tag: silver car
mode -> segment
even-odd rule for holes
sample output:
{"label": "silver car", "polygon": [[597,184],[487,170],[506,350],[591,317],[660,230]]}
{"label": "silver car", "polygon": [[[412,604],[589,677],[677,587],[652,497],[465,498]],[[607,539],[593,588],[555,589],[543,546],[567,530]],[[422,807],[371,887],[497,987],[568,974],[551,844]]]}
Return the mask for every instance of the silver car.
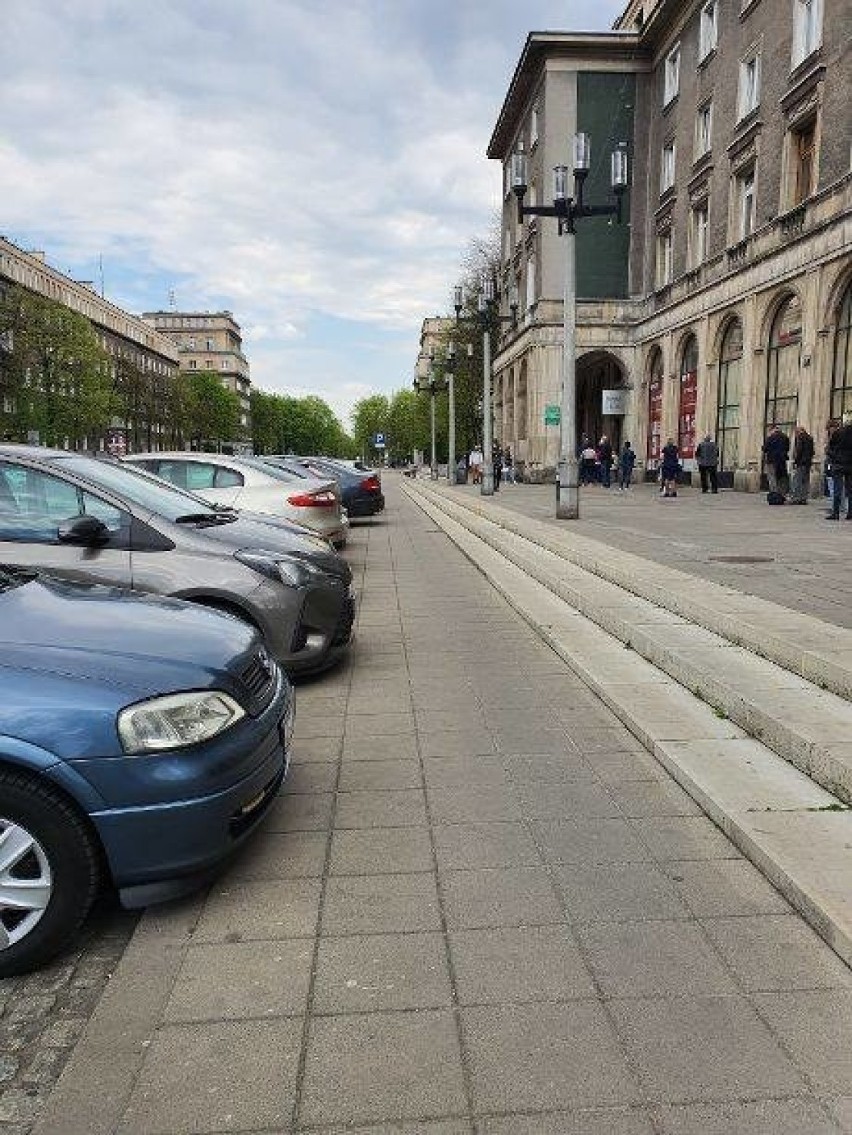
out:
{"label": "silver car", "polygon": [[[343,570],[327,570],[308,553],[303,556],[293,550],[299,539],[285,529],[241,519],[236,513],[217,509],[152,478],[116,464],[68,452],[10,445],[0,446],[0,565],[33,569],[73,580],[116,585],[141,591],[187,599],[236,615],[260,629],[270,650],[290,674],[319,670],[335,662],[347,648],[355,612],[349,568],[329,550],[324,554],[338,562]],[[225,527],[234,535],[229,543],[220,538]]]}
{"label": "silver car", "polygon": [[123,460],[148,470],[167,481],[201,496],[209,502],[292,520],[309,528],[338,548],[345,546],[348,527],[341,509],[341,494],[337,482],[326,475],[319,478],[303,469],[300,474],[291,470],[275,469],[254,458],[211,453],[174,451],[170,452],[132,454]]}

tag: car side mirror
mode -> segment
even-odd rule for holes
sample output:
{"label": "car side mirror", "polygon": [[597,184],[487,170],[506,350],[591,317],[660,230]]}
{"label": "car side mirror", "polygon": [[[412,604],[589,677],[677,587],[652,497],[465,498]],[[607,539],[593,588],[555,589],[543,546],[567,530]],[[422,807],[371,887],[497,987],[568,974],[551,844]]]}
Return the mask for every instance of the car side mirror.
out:
{"label": "car side mirror", "polygon": [[58,528],[58,538],[60,542],[90,546],[102,545],[109,541],[110,535],[108,528],[101,520],[96,517],[88,515],[79,515],[61,523]]}

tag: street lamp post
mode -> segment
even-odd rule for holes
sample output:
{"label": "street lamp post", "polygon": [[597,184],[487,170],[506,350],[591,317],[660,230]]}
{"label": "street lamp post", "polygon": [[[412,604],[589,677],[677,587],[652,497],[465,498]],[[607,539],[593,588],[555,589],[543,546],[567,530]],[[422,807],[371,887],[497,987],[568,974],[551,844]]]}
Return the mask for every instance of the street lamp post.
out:
{"label": "street lamp post", "polygon": [[518,221],[521,225],[525,216],[550,216],[558,218],[558,232],[566,237],[563,315],[563,347],[560,446],[556,492],[556,518],[576,520],[579,516],[579,485],[577,452],[576,377],[576,285],[575,224],[578,219],[593,216],[615,216],[621,223],[622,199],[628,183],[628,161],[626,151],[621,147],[611,154],[611,187],[615,200],[613,204],[591,205],[584,201],[584,184],[589,172],[590,158],[590,142],[588,134],[576,133],[573,142],[574,196],[568,196],[568,167],[560,165],[553,168],[553,206],[524,206],[523,201],[527,188],[526,156],[521,147],[512,156],[512,188],[517,197]]}
{"label": "street lamp post", "polygon": [[[486,496],[494,495],[494,485],[492,455],[493,445],[493,423],[491,401],[491,329],[493,324],[506,321],[516,324],[517,310],[516,298],[512,296],[511,317],[500,316],[495,309],[496,303],[494,281],[488,273],[484,278],[477,299],[477,316],[471,318],[480,324],[483,338],[483,391],[482,395],[483,435],[483,470],[481,484],[481,495]],[[457,323],[466,321],[461,314],[463,306],[463,288],[457,285],[454,294],[454,306]]]}
{"label": "street lamp post", "polygon": [[455,348],[454,342],[450,340],[447,349],[447,362],[450,368],[445,371],[448,393],[448,484],[452,486],[456,483],[455,471],[456,459],[455,448],[456,444],[455,431],[455,384],[454,380]]}
{"label": "street lamp post", "polygon": [[438,479],[436,445],[436,422],[435,399],[436,394],[443,390],[448,383],[449,376],[445,373],[443,379],[438,379],[435,372],[435,354],[434,348],[429,351],[429,372],[428,379],[424,381],[419,375],[415,375],[414,384],[415,389],[419,391],[426,391],[430,396],[430,414],[431,448],[430,477],[434,480]]}

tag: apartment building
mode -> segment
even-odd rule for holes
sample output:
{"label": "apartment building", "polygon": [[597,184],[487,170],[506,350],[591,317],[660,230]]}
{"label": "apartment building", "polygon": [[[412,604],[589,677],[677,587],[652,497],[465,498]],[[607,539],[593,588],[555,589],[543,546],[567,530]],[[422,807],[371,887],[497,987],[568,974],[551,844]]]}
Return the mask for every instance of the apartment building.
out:
{"label": "apartment building", "polygon": [[145,313],[141,318],[177,345],[180,358],[180,369],[188,372],[205,370],[217,373],[225,387],[238,395],[241,406],[241,425],[247,433],[250,427],[250,396],[251,384],[248,361],[243,352],[241,328],[230,311],[208,312],[180,312],[171,310]]}
{"label": "apartment building", "polygon": [[[112,429],[122,444],[129,436],[148,447],[156,447],[167,431],[169,384],[178,371],[179,354],[173,342],[159,333],[140,318],[123,310],[97,293],[92,283],[75,281],[48,264],[44,252],[25,250],[0,236],[0,292],[6,286],[17,285],[59,303],[83,316],[89,321],[112,360],[113,380],[118,381],[123,367],[128,366],[150,388],[151,394],[139,408],[135,417],[113,420]],[[91,444],[104,443],[105,439],[91,439]]]}
{"label": "apartment building", "polygon": [[577,388],[579,432],[631,441],[647,471],[653,474],[665,439],[675,437],[690,470],[696,440],[708,432],[720,442],[723,483],[753,490],[761,483],[761,444],[770,425],[805,424],[822,448],[827,420],[852,409],[852,60],[852,11],[847,0],[633,0],[608,34],[532,33],[527,39],[487,150],[504,168],[502,293],[517,287],[523,312],[517,326],[505,329],[495,359],[495,430],[532,479],[550,477],[558,457],[558,431],[544,425],[544,406],[560,401],[564,254],[554,220],[536,217],[518,225],[511,185],[511,155],[522,144],[528,156],[531,204],[549,201],[551,166],[571,163],[571,138],[576,131],[591,136],[592,162],[585,195],[599,202],[608,200],[609,151],[623,147],[631,158],[631,186],[621,227],[608,218],[586,218],[577,224]]}

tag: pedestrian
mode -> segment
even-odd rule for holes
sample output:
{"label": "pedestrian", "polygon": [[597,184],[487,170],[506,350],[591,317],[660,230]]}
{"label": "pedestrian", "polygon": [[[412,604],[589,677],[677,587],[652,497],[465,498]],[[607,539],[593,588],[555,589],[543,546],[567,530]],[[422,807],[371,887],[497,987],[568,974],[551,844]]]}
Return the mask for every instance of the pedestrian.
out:
{"label": "pedestrian", "polygon": [[595,483],[597,479],[597,455],[596,450],[586,438],[587,444],[581,451],[580,464],[580,481],[581,485],[590,485]]}
{"label": "pedestrian", "polygon": [[632,477],[636,459],[636,453],[632,448],[629,441],[625,441],[619,457],[619,464],[620,482],[619,487],[620,491],[625,491],[631,487]]}
{"label": "pedestrian", "polygon": [[824,450],[823,465],[823,474],[824,478],[823,495],[828,498],[830,503],[833,496],[833,480],[829,466],[828,457],[828,449],[832,436],[842,423],[837,419],[830,419],[826,426],[826,438]]}
{"label": "pedestrian", "polygon": [[814,442],[812,437],[802,425],[796,425],[794,432],[792,458],[792,469],[790,493],[788,504],[807,505],[810,493],[810,485],[811,471],[814,455]]}
{"label": "pedestrian", "polygon": [[502,450],[498,442],[495,441],[492,446],[492,452],[491,456],[493,477],[493,484],[494,492],[499,491],[502,473],[503,459]]}
{"label": "pedestrian", "polygon": [[461,456],[458,461],[456,467],[456,484],[467,484],[468,480],[468,472],[466,460],[464,456]]}
{"label": "pedestrian", "polygon": [[843,496],[846,496],[846,520],[852,520],[852,412],[848,412],[843,415],[842,424],[832,435],[828,443],[827,458],[832,480],[832,492],[831,509],[826,518],[839,521]]}
{"label": "pedestrian", "polygon": [[790,446],[788,436],[782,432],[778,424],[773,424],[762,448],[770,495],[785,497],[789,486],[787,470],[787,463]]}
{"label": "pedestrian", "polygon": [[511,451],[509,447],[506,447],[503,452],[503,482],[515,484],[516,478]]}
{"label": "pedestrian", "polygon": [[718,492],[718,478],[717,471],[719,456],[718,446],[708,433],[699,444],[695,454],[698,466],[702,493],[708,493],[708,487],[714,495]]}
{"label": "pedestrian", "polygon": [[664,497],[677,497],[677,484],[680,471],[679,448],[670,436],[662,451],[661,477]]}
{"label": "pedestrian", "polygon": [[611,484],[611,472],[613,461],[613,450],[610,442],[606,435],[602,436],[598,445],[598,456],[600,464],[600,468],[601,482],[604,488],[609,489]]}
{"label": "pedestrian", "polygon": [[476,444],[470,453],[468,461],[472,476],[472,484],[481,484],[482,475],[483,455],[481,449]]}

